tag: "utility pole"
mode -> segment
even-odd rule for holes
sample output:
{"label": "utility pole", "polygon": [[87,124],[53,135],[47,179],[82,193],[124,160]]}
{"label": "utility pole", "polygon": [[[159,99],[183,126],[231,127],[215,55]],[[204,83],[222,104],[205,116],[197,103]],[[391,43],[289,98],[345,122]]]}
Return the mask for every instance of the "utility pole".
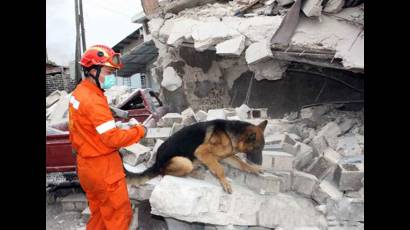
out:
{"label": "utility pole", "polygon": [[82,44],[82,51],[85,52],[86,48],[85,32],[84,25],[83,13],[82,0],[79,0],[79,4],[80,22],[81,28]]}
{"label": "utility pole", "polygon": [[75,82],[79,83],[78,82],[82,79],[81,75],[79,62],[81,54],[81,50],[80,45],[81,47],[80,40],[80,32],[79,12],[78,0],[74,0],[75,2],[75,13],[76,31],[76,39],[75,58]]}

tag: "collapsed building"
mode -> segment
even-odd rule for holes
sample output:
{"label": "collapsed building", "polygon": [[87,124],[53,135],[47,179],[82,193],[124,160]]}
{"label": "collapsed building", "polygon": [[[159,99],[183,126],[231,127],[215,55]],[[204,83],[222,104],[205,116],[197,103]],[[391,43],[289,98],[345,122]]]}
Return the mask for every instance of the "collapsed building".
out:
{"label": "collapsed building", "polygon": [[194,122],[216,119],[242,120],[257,124],[265,118],[269,121],[265,133],[266,146],[263,152],[262,175],[252,175],[224,165],[226,174],[233,185],[234,193],[230,195],[223,192],[214,176],[205,168],[198,167],[193,174],[185,178],[169,176],[156,178],[142,186],[129,185],[130,197],[136,202],[149,202],[152,214],[164,217],[169,229],[364,229],[364,119],[363,115],[364,67],[364,1],[323,1],[319,0],[293,1],[248,1],[244,0],[226,1],[181,1],[142,1],[145,13],[142,20],[158,51],[158,56],[151,69],[150,75],[160,86],[160,98],[171,108],[170,113],[164,116],[131,156],[126,154],[126,170],[137,172],[149,166],[147,162],[140,164],[143,159],[137,159],[137,152],[149,152],[153,155],[160,144],[179,129]]}

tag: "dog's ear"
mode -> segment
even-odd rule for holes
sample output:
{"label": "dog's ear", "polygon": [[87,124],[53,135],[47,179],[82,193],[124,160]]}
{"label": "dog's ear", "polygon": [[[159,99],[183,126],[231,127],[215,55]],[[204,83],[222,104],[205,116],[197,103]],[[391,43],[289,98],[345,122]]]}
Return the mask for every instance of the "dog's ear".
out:
{"label": "dog's ear", "polygon": [[267,125],[268,121],[266,120],[265,120],[259,124],[258,127],[262,129],[262,131],[264,131]]}

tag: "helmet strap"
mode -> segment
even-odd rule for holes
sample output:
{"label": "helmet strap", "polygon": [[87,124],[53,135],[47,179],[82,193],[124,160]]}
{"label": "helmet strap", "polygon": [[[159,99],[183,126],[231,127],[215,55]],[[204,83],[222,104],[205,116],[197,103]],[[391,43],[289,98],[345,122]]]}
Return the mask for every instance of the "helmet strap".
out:
{"label": "helmet strap", "polygon": [[85,72],[87,75],[92,77],[95,81],[98,88],[103,92],[105,92],[105,90],[101,88],[101,87],[98,77],[99,79],[99,77],[101,70],[101,66],[95,66],[94,69],[96,69],[97,73],[96,71],[96,75],[91,74],[89,70]]}

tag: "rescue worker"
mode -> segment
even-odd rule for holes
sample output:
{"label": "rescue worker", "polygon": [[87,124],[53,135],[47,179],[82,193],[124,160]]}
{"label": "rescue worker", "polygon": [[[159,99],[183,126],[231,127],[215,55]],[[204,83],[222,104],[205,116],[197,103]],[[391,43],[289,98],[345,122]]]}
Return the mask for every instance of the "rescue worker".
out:
{"label": "rescue worker", "polygon": [[146,128],[138,123],[134,123],[134,126],[127,130],[117,128],[103,90],[112,87],[115,83],[114,71],[121,68],[120,55],[108,47],[101,45],[96,45],[89,48],[83,55],[80,61],[85,77],[73,92],[69,102],[69,128],[71,145],[77,153],[77,172],[81,186],[85,192],[89,205],[91,216],[87,224],[87,230],[123,230],[128,229],[132,215],[131,205],[129,200],[124,171],[122,161],[118,149],[136,143],[145,136]]}

